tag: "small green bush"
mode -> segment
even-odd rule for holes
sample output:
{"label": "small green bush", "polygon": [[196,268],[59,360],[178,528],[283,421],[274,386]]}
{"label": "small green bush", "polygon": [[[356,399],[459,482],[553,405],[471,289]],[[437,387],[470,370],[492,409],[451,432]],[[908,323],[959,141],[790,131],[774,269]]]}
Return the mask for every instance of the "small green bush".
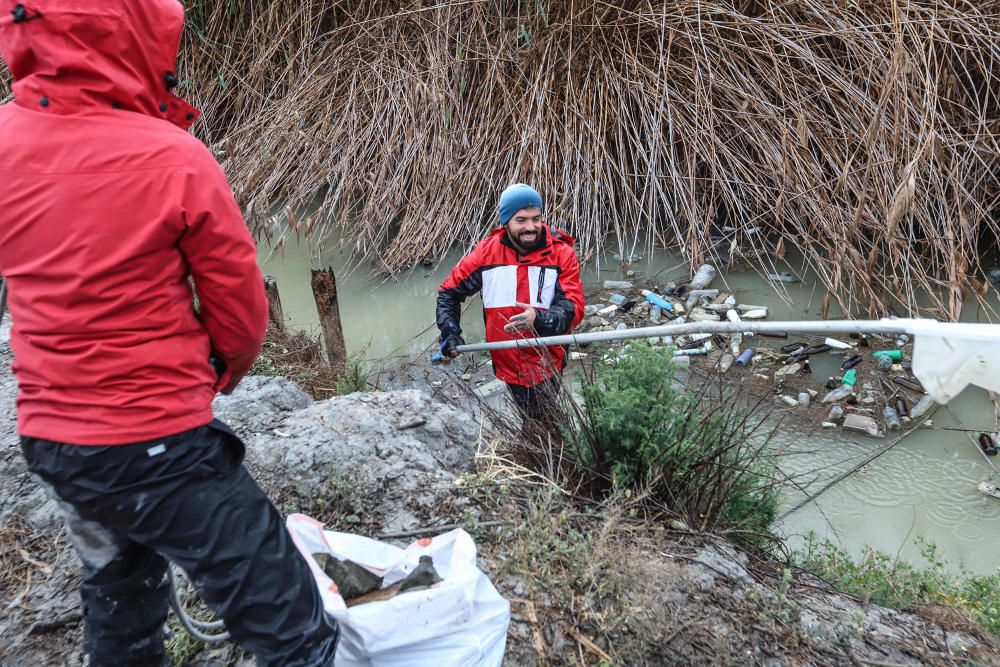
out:
{"label": "small green bush", "polygon": [[365,392],[369,389],[367,380],[368,376],[364,359],[360,357],[351,357],[345,364],[336,381],[336,389],[338,395],[345,395],[357,392]]}
{"label": "small green bush", "polygon": [[690,525],[704,530],[720,528],[745,534],[765,533],[777,515],[778,495],[766,438],[756,434],[760,423],[751,421],[750,412],[735,394],[707,387],[696,392],[675,382],[671,350],[637,342],[595,369],[593,377],[582,386],[582,406],[575,410],[566,435],[574,443],[580,464],[595,477],[610,480],[611,488],[632,487],[645,491],[661,506],[686,518]]}
{"label": "small green bush", "polygon": [[855,560],[847,552],[828,540],[821,541],[810,532],[803,548],[793,553],[793,561],[801,567],[829,581],[838,588],[857,595],[869,597],[876,603],[899,609],[910,609],[927,604],[947,604],[966,611],[988,631],[1000,638],[1000,574],[988,575],[975,575],[962,568],[954,568],[938,556],[936,546],[923,540],[921,554],[929,562],[929,568],[919,569],[909,562],[899,561],[888,554],[866,547],[859,559]]}

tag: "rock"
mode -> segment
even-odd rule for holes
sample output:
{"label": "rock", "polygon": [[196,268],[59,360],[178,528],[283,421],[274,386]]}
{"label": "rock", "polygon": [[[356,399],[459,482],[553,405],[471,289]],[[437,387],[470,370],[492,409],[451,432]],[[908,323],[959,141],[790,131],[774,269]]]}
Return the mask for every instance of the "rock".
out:
{"label": "rock", "polygon": [[[436,401],[416,389],[392,392],[359,393],[319,402],[287,415],[280,428],[292,437],[279,438],[267,433],[251,436],[247,441],[247,463],[263,478],[273,475],[278,483],[304,499],[319,497],[333,485],[345,487],[354,504],[363,508],[366,522],[379,524],[387,531],[407,530],[421,525],[421,517],[431,508],[437,513],[447,508],[457,475],[470,471],[480,431],[479,424],[466,413]],[[400,431],[399,425],[413,422],[413,427]],[[425,421],[417,429],[415,424],[420,418]]]}
{"label": "rock", "polygon": [[700,549],[694,560],[707,566],[712,575],[722,575],[731,582],[748,587],[757,587],[756,583],[746,569],[746,556],[727,545],[720,544]]}
{"label": "rock", "polygon": [[461,376],[462,380],[467,382],[472,380],[472,374],[468,373],[466,373]]}
{"label": "rock", "polygon": [[312,403],[312,399],[300,388],[285,377],[250,376],[245,378],[231,395],[219,395],[213,402],[213,410],[216,417],[227,424],[241,437],[275,428],[291,412],[304,408]]}
{"label": "rock", "polygon": [[[424,425],[427,421],[425,417],[421,416],[411,416],[403,419],[397,423],[396,428],[399,430],[406,430]],[[291,434],[287,434],[281,433],[285,437],[291,437]]]}

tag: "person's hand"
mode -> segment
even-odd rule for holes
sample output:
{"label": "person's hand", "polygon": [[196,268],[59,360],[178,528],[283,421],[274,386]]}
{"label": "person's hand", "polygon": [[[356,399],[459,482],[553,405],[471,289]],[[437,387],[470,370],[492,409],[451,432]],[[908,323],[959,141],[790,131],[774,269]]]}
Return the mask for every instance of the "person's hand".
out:
{"label": "person's hand", "polygon": [[529,331],[533,330],[534,325],[537,315],[536,311],[531,305],[518,302],[515,305],[524,309],[523,312],[513,316],[504,328],[506,332],[511,333]]}
{"label": "person's hand", "polygon": [[460,345],[464,345],[465,342],[461,335],[455,333],[451,333],[444,338],[441,350],[443,357],[450,359],[456,358],[461,353],[456,348]]}

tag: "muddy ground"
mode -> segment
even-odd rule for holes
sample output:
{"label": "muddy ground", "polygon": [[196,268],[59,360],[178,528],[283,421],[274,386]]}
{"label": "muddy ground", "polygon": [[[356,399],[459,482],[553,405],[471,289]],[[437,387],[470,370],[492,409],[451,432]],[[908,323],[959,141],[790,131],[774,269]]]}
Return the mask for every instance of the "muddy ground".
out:
{"label": "muddy ground", "polygon": [[[303,511],[326,521],[331,528],[390,538],[398,544],[456,523],[465,526],[479,543],[481,565],[512,605],[506,665],[639,665],[690,664],[831,665],[1000,664],[1000,646],[955,610],[923,609],[913,613],[896,612],[832,591],[816,579],[749,557],[722,539],[638,520],[616,506],[584,510],[557,494],[506,475],[486,453],[496,446],[479,420],[447,403],[469,386],[482,388],[490,381],[483,368],[449,367],[412,379],[421,388],[363,393],[317,402],[283,378],[250,377],[233,395],[216,401],[217,415],[232,425],[248,445],[247,464],[284,512]],[[0,343],[0,580],[0,665],[85,665],[80,649],[81,618],[77,600],[78,565],[51,504],[34,485],[21,462],[14,422],[15,383],[7,367],[10,356],[6,329]],[[209,649],[178,636],[170,643],[175,665],[247,665],[249,659],[230,645]],[[392,383],[406,384],[406,375],[392,378]]]}

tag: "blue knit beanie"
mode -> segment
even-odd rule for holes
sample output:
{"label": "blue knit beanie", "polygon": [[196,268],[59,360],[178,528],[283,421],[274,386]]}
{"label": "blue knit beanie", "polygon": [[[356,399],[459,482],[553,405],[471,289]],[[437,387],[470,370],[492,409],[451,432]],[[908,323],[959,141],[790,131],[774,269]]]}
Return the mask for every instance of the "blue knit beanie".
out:
{"label": "blue knit beanie", "polygon": [[503,191],[500,198],[499,211],[499,221],[501,226],[506,225],[514,214],[525,208],[534,207],[542,208],[543,204],[540,194],[530,186],[518,183],[510,186]]}

